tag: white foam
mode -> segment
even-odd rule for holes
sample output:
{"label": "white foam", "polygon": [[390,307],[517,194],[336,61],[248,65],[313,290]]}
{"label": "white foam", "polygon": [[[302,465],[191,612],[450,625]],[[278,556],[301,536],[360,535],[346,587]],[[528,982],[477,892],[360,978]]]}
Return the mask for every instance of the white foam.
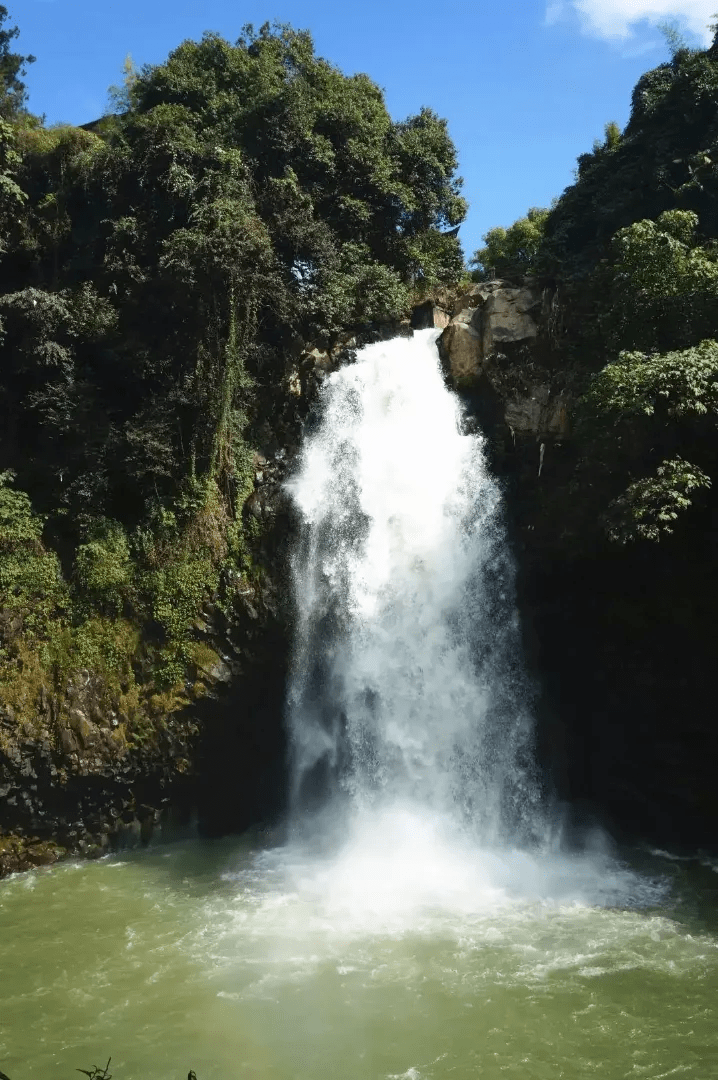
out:
{"label": "white foam", "polygon": [[298,620],[289,707],[293,739],[295,787],[301,812],[302,790],[319,766],[364,806],[387,797],[410,799],[430,810],[467,817],[485,840],[519,827],[539,827],[535,787],[526,766],[531,725],[526,707],[513,598],[513,570],[498,516],[500,494],[485,465],[481,437],[463,434],[459,401],[447,390],[440,370],[434,331],[366,347],[355,362],[332,375],[324,388],[321,422],[306,442],[297,474],[288,485],[305,527],[293,562]]}
{"label": "white foam", "polygon": [[[487,470],[481,437],[463,434],[459,400],[444,386],[434,331],[371,346],[325,383],[320,420],[306,441],[297,473],[288,485],[304,525],[293,563],[298,618],[289,707],[294,753],[295,821],[299,840],[264,863],[284,901],[265,899],[264,914],[271,919],[298,914],[319,932],[348,936],[450,932],[469,922],[501,935],[501,927],[483,925],[504,911],[521,918],[538,910],[650,903],[660,887],[627,871],[596,843],[591,851],[572,856],[553,852],[533,773],[531,750],[532,727],[519,647],[512,564],[501,525],[499,490]],[[307,789],[313,783],[330,807],[323,815],[306,816]]]}

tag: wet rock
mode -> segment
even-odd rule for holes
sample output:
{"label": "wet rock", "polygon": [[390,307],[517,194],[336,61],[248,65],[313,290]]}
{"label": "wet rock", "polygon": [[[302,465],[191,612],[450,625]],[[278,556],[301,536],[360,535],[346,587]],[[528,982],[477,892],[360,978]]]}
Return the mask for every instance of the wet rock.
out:
{"label": "wet rock", "polygon": [[326,372],[330,371],[334,365],[334,360],[330,352],[314,348],[305,353],[303,356],[304,363],[311,366],[315,370]]}
{"label": "wet rock", "polygon": [[505,401],[504,415],[506,422],[513,433],[525,435],[548,436],[564,438],[569,435],[568,401],[565,394],[553,394],[550,385],[533,386],[528,393],[512,397]]}
{"label": "wet rock", "polygon": [[44,841],[38,838],[17,836],[6,838],[0,838],[0,878],[13,873],[18,873],[41,866],[50,865],[62,857],[66,853],[60,845],[50,841]]}
{"label": "wet rock", "polygon": [[298,371],[295,370],[290,373],[287,380],[287,389],[289,393],[295,396],[300,396],[302,393],[301,379]]}

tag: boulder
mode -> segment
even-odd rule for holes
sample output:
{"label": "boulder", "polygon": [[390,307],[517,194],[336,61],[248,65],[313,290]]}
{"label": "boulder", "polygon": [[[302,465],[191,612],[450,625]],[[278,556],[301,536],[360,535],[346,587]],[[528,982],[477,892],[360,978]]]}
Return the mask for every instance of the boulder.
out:
{"label": "boulder", "polygon": [[486,290],[486,298],[481,308],[484,356],[488,356],[500,345],[510,342],[518,342],[537,337],[538,329],[536,318],[541,312],[542,292],[534,287],[506,288],[489,289],[487,285],[482,287]]}
{"label": "boulder", "polygon": [[520,343],[538,337],[538,321],[543,299],[543,291],[534,285],[512,286],[499,280],[474,285],[459,296],[454,303],[452,319],[442,335],[441,347],[447,361],[450,375],[458,383],[480,374],[486,362],[499,347],[508,343]]}
{"label": "boulder", "polygon": [[550,374],[537,362],[536,348],[544,299],[543,290],[531,282],[515,286],[498,280],[472,285],[455,299],[452,318],[439,340],[439,347],[447,374],[455,386],[474,392],[484,389],[499,398],[505,422],[514,435],[532,435],[542,438],[565,438],[569,430],[567,395],[552,390]]}
{"label": "boulder", "polygon": [[454,317],[444,331],[439,341],[441,353],[452,381],[458,386],[466,385],[477,379],[482,373],[484,358],[482,343],[480,310],[467,306]]}

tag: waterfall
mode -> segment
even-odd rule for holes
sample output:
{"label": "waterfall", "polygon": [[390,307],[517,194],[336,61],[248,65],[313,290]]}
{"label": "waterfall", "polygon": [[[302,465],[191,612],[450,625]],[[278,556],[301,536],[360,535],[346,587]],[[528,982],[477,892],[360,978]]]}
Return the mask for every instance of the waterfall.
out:
{"label": "waterfall", "polygon": [[533,840],[541,834],[538,787],[532,769],[530,693],[522,667],[512,564],[502,526],[500,490],[487,468],[482,436],[465,433],[460,401],[444,384],[434,330],[364,347],[354,362],[331,375],[322,388],[316,425],[306,438],[296,474],[287,484],[302,523],[293,563],[297,623],[289,706],[293,759],[293,803],[298,817],[328,805],[330,817],[346,811],[359,815],[397,805],[436,820],[452,821],[484,844]]}

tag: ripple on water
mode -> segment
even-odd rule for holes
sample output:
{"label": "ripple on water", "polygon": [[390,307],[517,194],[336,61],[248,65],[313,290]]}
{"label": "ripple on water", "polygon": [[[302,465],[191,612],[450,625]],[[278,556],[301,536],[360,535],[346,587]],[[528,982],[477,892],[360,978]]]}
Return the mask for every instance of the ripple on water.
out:
{"label": "ripple on water", "polygon": [[[318,859],[291,848],[253,855],[224,846],[209,867],[205,848],[187,845],[172,852],[43,872],[0,885],[0,1070],[29,1080],[67,1072],[112,1054],[114,1075],[162,1080],[192,1066],[203,1080],[243,1074],[281,1080],[372,1080],[415,1075],[424,1080],[545,1076],[656,1077],[680,1066],[701,1080],[717,1054],[718,956],[715,937],[699,924],[675,918],[675,904],[654,866],[643,880],[618,862],[547,858],[546,862],[484,852],[458,871],[443,895],[430,874],[416,877],[422,902],[400,891],[389,904],[387,889],[365,889],[347,873],[343,853]],[[644,906],[595,906],[589,892],[597,881],[599,895],[639,897]],[[473,907],[457,886],[469,888],[479,873],[485,889]],[[451,871],[453,856],[443,852],[441,866]]]}

